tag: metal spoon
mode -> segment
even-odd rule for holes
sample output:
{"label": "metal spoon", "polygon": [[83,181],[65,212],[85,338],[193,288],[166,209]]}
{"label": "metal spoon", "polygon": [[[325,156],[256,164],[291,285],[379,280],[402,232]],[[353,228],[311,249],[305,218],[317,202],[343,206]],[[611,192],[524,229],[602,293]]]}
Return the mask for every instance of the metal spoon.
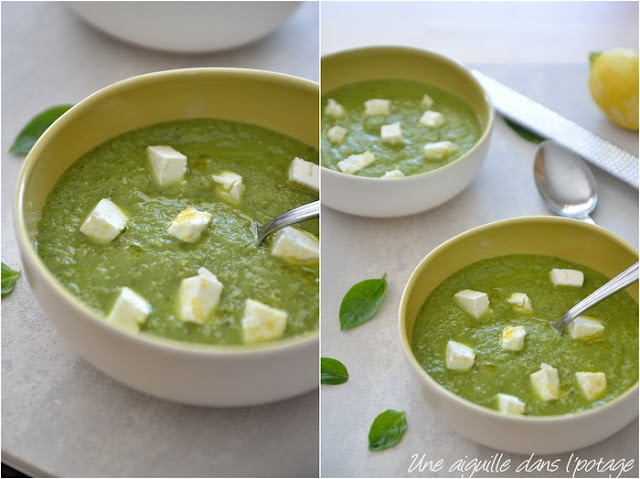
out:
{"label": "metal spoon", "polygon": [[257,241],[259,246],[267,236],[272,233],[287,226],[307,220],[319,217],[320,209],[320,202],[316,201],[296,208],[280,215],[262,226],[257,223],[253,223],[251,227]]}
{"label": "metal spoon", "polygon": [[552,140],[546,140],[539,145],[535,155],[534,170],[535,182],[539,192],[547,205],[556,215],[572,218],[595,224],[589,215],[596,207],[598,199],[598,191],[595,179],[589,168],[581,157]]}

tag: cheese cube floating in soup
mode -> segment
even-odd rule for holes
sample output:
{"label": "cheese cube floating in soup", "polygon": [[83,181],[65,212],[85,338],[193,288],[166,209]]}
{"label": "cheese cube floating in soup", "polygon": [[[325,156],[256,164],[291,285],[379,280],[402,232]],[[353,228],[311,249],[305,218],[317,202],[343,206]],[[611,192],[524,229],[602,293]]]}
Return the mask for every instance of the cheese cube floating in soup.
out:
{"label": "cheese cube floating in soup", "polygon": [[455,293],[454,298],[462,309],[473,317],[477,319],[489,309],[489,301],[487,293],[465,289]]}
{"label": "cheese cube floating in soup", "polygon": [[346,137],[348,130],[340,126],[337,125],[330,128],[327,132],[327,137],[331,143],[339,143],[343,142]]}
{"label": "cheese cube floating in soup", "polygon": [[279,338],[283,335],[286,328],[288,315],[285,311],[268,306],[255,300],[247,300],[242,321],[243,338],[245,343],[249,344],[272,340]]}
{"label": "cheese cube floating in soup", "polygon": [[532,386],[535,391],[540,398],[545,401],[553,400],[558,398],[560,393],[559,380],[557,369],[547,364],[543,363],[542,362],[540,370],[530,375],[530,378]]}
{"label": "cheese cube floating in soup", "polygon": [[147,146],[147,152],[151,167],[153,177],[158,186],[164,186],[178,182],[183,179],[187,169],[187,157],[170,146],[165,146],[159,145],[157,146]]}
{"label": "cheese cube floating in soup", "polygon": [[368,116],[387,115],[390,113],[391,104],[391,100],[381,99],[372,99],[364,102],[365,108],[364,114]]}
{"label": "cheese cube floating in soup", "polygon": [[113,325],[124,329],[131,332],[138,332],[141,326],[146,320],[152,309],[149,303],[143,298],[128,287],[123,287],[110,312],[106,319],[106,322]]}
{"label": "cheese cube floating in soup", "polygon": [[383,176],[380,178],[387,178],[385,179],[394,178],[398,178],[403,177],[405,176],[402,171],[396,168],[396,169],[385,172]]}
{"label": "cheese cube floating in soup", "polygon": [[344,107],[333,99],[329,99],[325,108],[325,114],[337,118],[342,117],[345,113]]}
{"label": "cheese cube floating in soup", "polygon": [[404,139],[400,123],[398,122],[393,124],[383,125],[381,128],[380,136],[383,143],[395,145],[404,143]]}
{"label": "cheese cube floating in soup", "polygon": [[124,213],[112,202],[106,198],[102,198],[91,211],[81,226],[80,231],[94,241],[100,243],[108,243],[114,239],[125,229],[128,219]]}
{"label": "cheese cube floating in soup", "polygon": [[519,312],[528,313],[532,312],[532,304],[530,299],[527,294],[515,292],[506,300],[513,305],[513,309]]}
{"label": "cheese cube floating in soup", "polygon": [[502,350],[520,351],[523,347],[526,334],[526,329],[522,326],[507,326],[503,328],[502,336],[500,342]]}
{"label": "cheese cube floating in soup", "polygon": [[473,349],[458,342],[449,339],[446,349],[446,366],[448,369],[460,371],[466,371],[472,368],[475,360],[475,354]]}
{"label": "cheese cube floating in soup", "polygon": [[430,128],[438,128],[442,126],[446,122],[446,118],[442,114],[438,112],[429,110],[425,112],[422,116],[419,121],[421,124]]}
{"label": "cheese cube floating in soup", "polygon": [[219,185],[218,192],[225,198],[232,201],[234,203],[239,203],[245,190],[244,180],[241,175],[228,171],[224,171],[216,175],[212,175],[213,181]]}
{"label": "cheese cube floating in soup", "polygon": [[498,410],[503,414],[518,415],[522,415],[525,410],[525,403],[518,398],[514,396],[506,394],[499,393],[497,394]]}
{"label": "cheese cube floating in soup", "polygon": [[582,394],[588,401],[592,401],[600,397],[605,391],[607,386],[606,375],[602,372],[576,372],[575,375],[578,386]]}
{"label": "cheese cube floating in soup", "polygon": [[185,210],[181,211],[177,217],[172,221],[168,229],[169,234],[182,241],[189,243],[194,243],[198,241],[202,233],[210,223],[212,218],[211,214],[207,212],[198,210],[189,206]]}
{"label": "cheese cube floating in soup", "polygon": [[292,227],[285,227],[275,233],[271,249],[271,255],[281,258],[288,262],[295,263],[314,264],[319,262],[319,241],[314,235]]}
{"label": "cheese cube floating in soup", "polygon": [[223,287],[222,283],[207,268],[200,267],[196,276],[183,279],[181,282],[178,293],[178,315],[181,320],[201,323],[209,317],[218,304]]}
{"label": "cheese cube floating in soup", "polygon": [[423,147],[423,152],[425,159],[430,160],[441,160],[446,157],[455,152],[459,148],[455,144],[449,141],[443,141],[439,142],[428,143]]}
{"label": "cheese cube floating in soup", "polygon": [[589,339],[597,337],[601,335],[605,329],[601,322],[597,320],[584,316],[579,316],[566,326],[572,339]]}
{"label": "cheese cube floating in soup", "polygon": [[422,101],[421,100],[421,105],[427,108],[429,108],[433,105],[434,101],[428,94],[424,94]]}
{"label": "cheese cube floating in soup", "polygon": [[582,271],[575,270],[569,269],[559,269],[555,268],[551,270],[550,275],[551,280],[554,286],[578,287],[582,287],[584,280],[584,275]]}
{"label": "cheese cube floating in soup", "polygon": [[343,172],[349,174],[354,174],[365,168],[370,165],[375,161],[375,157],[374,153],[367,151],[363,153],[351,155],[347,158],[343,160],[338,163],[338,168]]}
{"label": "cheese cube floating in soup", "polygon": [[302,185],[315,191],[319,191],[319,165],[304,160],[296,156],[292,162],[289,169],[288,174],[289,181]]}

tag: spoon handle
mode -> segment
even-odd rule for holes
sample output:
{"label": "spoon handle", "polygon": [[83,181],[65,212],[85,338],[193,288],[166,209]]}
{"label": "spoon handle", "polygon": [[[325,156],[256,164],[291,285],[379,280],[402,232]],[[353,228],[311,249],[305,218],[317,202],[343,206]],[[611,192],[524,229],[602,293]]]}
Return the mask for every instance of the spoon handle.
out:
{"label": "spoon handle", "polygon": [[311,203],[304,205],[289,211],[275,218],[263,226],[259,227],[257,230],[257,237],[258,245],[270,234],[284,227],[310,219],[318,217],[320,210],[320,201],[316,201]]}
{"label": "spoon handle", "polygon": [[554,329],[560,332],[572,321],[583,312],[594,306],[603,300],[617,292],[625,288],[639,279],[639,263],[636,263],[579,302],[564,315],[557,323],[553,324]]}

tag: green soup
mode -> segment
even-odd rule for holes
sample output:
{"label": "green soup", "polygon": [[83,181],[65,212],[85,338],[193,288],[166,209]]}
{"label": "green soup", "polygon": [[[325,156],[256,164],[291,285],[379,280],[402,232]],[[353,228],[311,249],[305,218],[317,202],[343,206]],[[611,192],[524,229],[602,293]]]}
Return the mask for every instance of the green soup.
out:
{"label": "green soup", "polygon": [[[512,255],[487,259],[468,266],[450,276],[429,295],[417,316],[413,332],[412,348],[416,358],[433,379],[452,392],[474,403],[493,409],[497,408],[496,395],[500,393],[516,396],[526,404],[525,415],[558,415],[583,411],[608,402],[633,386],[638,381],[638,304],[625,292],[618,293],[588,311],[586,315],[600,321],[605,328],[602,335],[594,339],[572,339],[565,328],[561,337],[550,325],[580,300],[608,281],[606,277],[595,270],[557,258],[531,255]],[[529,375],[539,370],[542,362],[557,368],[560,384],[559,399],[543,401],[533,389]],[[470,370],[465,372],[446,369],[445,350],[450,339],[474,348],[476,361]],[[477,320],[464,312],[454,299],[454,293],[466,289],[488,293],[491,309]],[[593,401],[587,401],[577,386],[575,372],[605,372],[607,385],[605,393]],[[552,268],[574,269],[584,272],[583,287],[555,287],[549,278]],[[523,349],[519,351],[503,350],[500,343],[503,327],[525,326],[526,334]],[[532,302],[532,314],[517,312],[507,300],[514,292],[526,293]]]}
{"label": "green soup", "polygon": [[[352,155],[369,151],[375,154],[375,162],[355,174],[360,176],[379,177],[392,170],[399,169],[404,176],[414,175],[434,170],[451,163],[471,149],[481,137],[481,126],[475,113],[465,102],[453,94],[437,87],[420,82],[396,79],[385,79],[348,84],[323,95],[322,136],[322,165],[333,170],[340,171],[338,163]],[[449,141],[457,146],[456,151],[439,160],[425,158],[423,150],[426,143]],[[386,144],[381,139],[381,126],[400,122],[404,140],[404,144]],[[371,99],[386,99],[392,102],[389,114],[366,116],[364,103]],[[440,127],[427,127],[419,122],[426,110],[438,112],[446,119]],[[342,142],[331,142],[328,137],[329,130],[336,125],[349,130]],[[326,107],[330,98],[344,107],[344,114],[337,118],[326,113]],[[428,108],[423,102],[425,93],[434,101]]]}
{"label": "green soup", "polygon": [[[252,299],[288,312],[288,319],[284,336],[289,337],[317,329],[319,313],[319,267],[291,264],[270,254],[270,238],[258,247],[250,227],[253,220],[261,223],[295,207],[317,200],[317,193],[293,185],[288,180],[288,170],[294,156],[318,163],[318,153],[314,148],[276,132],[252,125],[209,119],[195,119],[158,124],[129,132],[108,141],[78,159],[59,179],[46,200],[37,229],[37,248],[39,256],[62,284],[92,308],[107,315],[122,287],[129,287],[150,303],[153,311],[140,329],[151,334],[184,341],[213,344],[242,344],[241,318],[246,301]],[[205,267],[215,274],[224,287],[213,317],[202,324],[177,319],[176,297],[182,279],[196,275],[199,267]],[[109,198],[127,214],[129,221],[124,231],[109,244],[96,244],[78,230],[90,211],[101,198]],[[187,156],[188,170],[184,182],[159,189],[152,177],[146,151],[148,145],[169,145]],[[187,205],[210,213],[214,216],[198,242],[190,245],[167,234],[168,225]],[[223,170],[233,171],[243,177],[246,188],[240,204],[229,204],[219,193],[211,176]],[[318,220],[312,220],[297,226],[318,235]]]}

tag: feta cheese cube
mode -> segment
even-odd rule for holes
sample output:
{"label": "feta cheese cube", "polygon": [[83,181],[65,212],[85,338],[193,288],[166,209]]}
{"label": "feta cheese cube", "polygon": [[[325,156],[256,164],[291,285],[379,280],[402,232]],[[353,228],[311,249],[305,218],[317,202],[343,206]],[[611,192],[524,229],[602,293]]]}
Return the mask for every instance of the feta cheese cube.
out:
{"label": "feta cheese cube", "polygon": [[428,94],[424,94],[422,101],[421,100],[421,105],[427,108],[429,108],[433,105],[434,101]]}
{"label": "feta cheese cube", "polygon": [[319,241],[314,235],[292,227],[285,227],[274,234],[274,237],[271,249],[271,254],[288,262],[298,263],[313,264],[319,262]]}
{"label": "feta cheese cube", "polygon": [[422,116],[419,121],[421,124],[430,128],[438,128],[442,126],[446,122],[446,118],[440,113],[435,111],[427,110]]}
{"label": "feta cheese cube", "polygon": [[526,334],[526,329],[522,326],[507,326],[503,328],[502,336],[500,342],[502,350],[521,351],[524,345],[524,341]]}
{"label": "feta cheese cube", "polygon": [[327,136],[328,140],[332,143],[339,143],[343,142],[348,132],[346,128],[336,125],[331,128],[327,131]]}
{"label": "feta cheese cube", "polygon": [[364,114],[368,116],[383,115],[388,115],[390,111],[391,105],[391,100],[381,99],[372,99],[364,102],[365,110]]}
{"label": "feta cheese cube", "polygon": [[497,394],[498,410],[503,414],[518,415],[522,415],[525,410],[525,403],[515,396],[500,393]]}
{"label": "feta cheese cube", "polygon": [[576,372],[575,375],[578,386],[582,394],[589,401],[593,401],[603,394],[607,387],[606,375],[602,372]]}
{"label": "feta cheese cube", "polygon": [[582,287],[584,280],[584,276],[583,272],[577,270],[567,269],[557,269],[555,268],[551,270],[550,275],[551,280],[554,286]]}
{"label": "feta cheese cube", "polygon": [[391,124],[381,126],[381,139],[383,143],[395,145],[404,143],[404,139],[400,123],[399,122]]}
{"label": "feta cheese cube", "polygon": [[532,304],[530,299],[527,294],[515,292],[506,300],[513,305],[513,309],[519,312],[528,313],[532,313]]}
{"label": "feta cheese cube", "polygon": [[156,145],[158,146],[147,146],[147,154],[151,165],[152,175],[158,186],[163,186],[175,183],[182,180],[187,170],[187,157],[181,153],[169,146]]}
{"label": "feta cheese cube", "polygon": [[343,106],[333,99],[329,99],[325,108],[325,114],[332,117],[337,118],[341,117],[345,114],[345,110]]}
{"label": "feta cheese cube", "polygon": [[396,169],[385,172],[383,176],[380,178],[398,178],[403,177],[405,176],[402,171],[396,168]]}
{"label": "feta cheese cube", "polygon": [[100,243],[108,243],[114,239],[125,229],[128,219],[124,213],[112,202],[106,198],[102,198],[91,211],[80,227],[80,231],[94,241]]}
{"label": "feta cheese cube", "polygon": [[458,149],[457,145],[449,141],[441,141],[439,142],[428,143],[424,146],[423,151],[425,159],[430,160],[441,160],[454,152]]}
{"label": "feta cheese cube", "polygon": [[149,303],[143,298],[128,287],[123,287],[110,312],[106,319],[106,322],[131,332],[138,332],[141,324],[145,322],[152,309]]}
{"label": "feta cheese cube", "polygon": [[558,398],[560,393],[559,379],[557,370],[548,364],[542,363],[540,370],[530,375],[530,378],[533,388],[540,398],[545,401],[553,400]]}
{"label": "feta cheese cube", "polygon": [[605,329],[602,323],[595,319],[584,316],[579,316],[566,326],[572,339],[591,339],[600,336]]}
{"label": "feta cheese cube", "polygon": [[460,291],[453,296],[462,309],[472,316],[477,319],[489,309],[489,301],[487,293],[465,289]]}
{"label": "feta cheese cube", "polygon": [[375,154],[369,151],[363,152],[365,153],[351,155],[338,163],[338,168],[343,172],[349,174],[355,174],[361,170],[367,167],[375,161]]}
{"label": "feta cheese cube", "polygon": [[189,206],[185,210],[181,211],[175,219],[171,223],[168,229],[169,234],[182,241],[190,243],[194,243],[198,241],[202,233],[210,223],[212,218],[211,214],[207,212],[198,210]]}
{"label": "feta cheese cube", "polygon": [[240,202],[242,195],[245,190],[244,180],[241,176],[233,172],[228,171],[224,171],[217,175],[212,175],[213,181],[218,184],[218,192],[226,199],[236,203]]}
{"label": "feta cheese cube", "polygon": [[289,181],[305,186],[315,191],[319,191],[319,178],[320,174],[318,165],[314,163],[306,161],[296,156],[292,161],[288,173]]}
{"label": "feta cheese cube", "polygon": [[208,318],[219,302],[223,286],[216,276],[204,267],[200,267],[197,275],[182,280],[178,292],[178,316],[181,320],[199,323],[203,323]]}
{"label": "feta cheese cube", "polygon": [[475,354],[473,349],[453,340],[449,340],[446,349],[446,366],[448,369],[460,371],[466,371],[472,368],[475,360]]}
{"label": "feta cheese cube", "polygon": [[247,300],[242,321],[243,338],[245,343],[254,343],[276,339],[283,335],[287,324],[287,313],[282,310],[270,307],[255,300]]}

